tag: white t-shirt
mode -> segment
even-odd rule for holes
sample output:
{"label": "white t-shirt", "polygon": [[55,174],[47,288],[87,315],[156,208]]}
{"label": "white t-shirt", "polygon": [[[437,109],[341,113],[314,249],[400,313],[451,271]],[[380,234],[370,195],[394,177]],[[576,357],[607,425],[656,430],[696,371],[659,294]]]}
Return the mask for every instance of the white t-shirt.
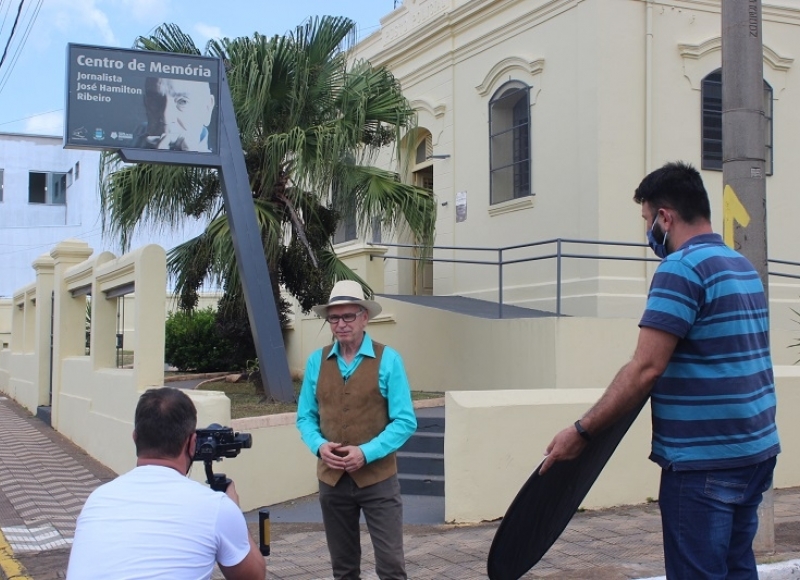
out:
{"label": "white t-shirt", "polygon": [[210,578],[216,561],[225,566],[232,566],[242,562],[250,549],[248,532],[243,514],[237,505],[224,493],[214,491],[183,476],[174,469],[158,466],[141,466],[96,489],[89,497],[78,519],[67,574],[69,580],[127,579],[206,580]]}

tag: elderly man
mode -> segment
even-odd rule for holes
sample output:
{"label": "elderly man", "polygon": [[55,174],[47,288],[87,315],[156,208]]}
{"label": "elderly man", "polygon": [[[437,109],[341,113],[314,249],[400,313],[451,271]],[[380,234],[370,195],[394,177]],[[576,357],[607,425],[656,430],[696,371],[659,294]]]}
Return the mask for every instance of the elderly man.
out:
{"label": "elderly man", "polygon": [[374,301],[365,299],[361,285],[352,281],[339,281],[333,288],[328,303],[314,307],[314,311],[329,323],[335,339],[333,344],[313,353],[308,360],[298,406],[297,425],[303,441],[318,458],[319,497],[335,580],[359,580],[361,555],[359,519],[362,509],[374,547],[377,575],[382,580],[406,579],[402,530],[402,503],[397,473],[395,453],[416,430],[416,419],[411,401],[409,384],[400,355],[389,347],[373,341],[365,331],[368,321],[381,312],[381,306]]}
{"label": "elderly man", "polygon": [[266,571],[265,562],[248,531],[244,517],[238,505],[238,495],[232,481],[224,494],[185,477],[193,462],[197,436],[195,431],[197,418],[196,408],[190,398],[181,390],[166,387],[148,390],[141,395],[135,413],[133,438],[138,456],[135,469],[99,487],[90,495],[79,516],[67,571],[68,580],[137,579],[210,579],[216,562],[226,580],[264,580]]}
{"label": "elderly man", "polygon": [[144,104],[148,122],[137,128],[134,140],[134,147],[202,152],[209,152],[209,132],[215,101],[208,82],[154,77],[148,77],[145,82]]}

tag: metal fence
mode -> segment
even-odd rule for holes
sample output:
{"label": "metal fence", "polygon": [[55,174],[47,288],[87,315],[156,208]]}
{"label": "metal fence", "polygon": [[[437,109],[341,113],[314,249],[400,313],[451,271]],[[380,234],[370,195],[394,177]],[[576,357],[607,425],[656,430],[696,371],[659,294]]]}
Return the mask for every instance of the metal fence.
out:
{"label": "metal fence", "polygon": [[[562,316],[562,269],[564,260],[571,259],[606,260],[646,262],[661,262],[658,258],[624,255],[607,255],[596,253],[584,253],[571,250],[575,246],[609,247],[626,248],[648,248],[647,243],[573,239],[569,238],[555,238],[546,240],[495,248],[470,246],[433,246],[429,248],[411,244],[371,243],[367,245],[413,249],[419,254],[428,251],[444,250],[470,252],[484,252],[493,256],[484,260],[478,260],[455,258],[443,258],[415,256],[394,256],[384,255],[383,259],[389,259],[481,265],[497,267],[498,293],[498,317],[503,318],[504,296],[503,298],[504,267],[522,263],[549,260],[556,260],[556,316]],[[772,259],[768,259],[769,265],[788,266],[798,268],[798,274],[770,271],[769,276],[800,279],[800,262]],[[514,251],[529,248],[546,248],[546,253],[535,256],[509,259],[508,254]]]}

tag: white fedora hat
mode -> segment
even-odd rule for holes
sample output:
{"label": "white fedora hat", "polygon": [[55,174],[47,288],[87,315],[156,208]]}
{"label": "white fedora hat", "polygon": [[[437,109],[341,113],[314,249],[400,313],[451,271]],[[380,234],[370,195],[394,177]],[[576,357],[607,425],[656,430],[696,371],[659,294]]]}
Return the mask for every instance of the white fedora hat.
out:
{"label": "white fedora hat", "polygon": [[357,282],[349,280],[341,280],[335,284],[331,292],[328,303],[311,307],[313,311],[322,318],[326,318],[328,308],[332,306],[352,304],[359,305],[366,309],[370,318],[374,318],[382,311],[382,307],[375,301],[365,299],[362,286]]}

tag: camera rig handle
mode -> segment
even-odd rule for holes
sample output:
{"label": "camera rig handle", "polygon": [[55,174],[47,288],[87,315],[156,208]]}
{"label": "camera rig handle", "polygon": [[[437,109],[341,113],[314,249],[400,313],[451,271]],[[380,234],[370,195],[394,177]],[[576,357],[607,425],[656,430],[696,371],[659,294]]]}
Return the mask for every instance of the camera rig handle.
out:
{"label": "camera rig handle", "polygon": [[211,460],[205,460],[204,463],[207,482],[212,490],[225,493],[231,481],[224,473],[214,474],[212,468],[212,464]]}

